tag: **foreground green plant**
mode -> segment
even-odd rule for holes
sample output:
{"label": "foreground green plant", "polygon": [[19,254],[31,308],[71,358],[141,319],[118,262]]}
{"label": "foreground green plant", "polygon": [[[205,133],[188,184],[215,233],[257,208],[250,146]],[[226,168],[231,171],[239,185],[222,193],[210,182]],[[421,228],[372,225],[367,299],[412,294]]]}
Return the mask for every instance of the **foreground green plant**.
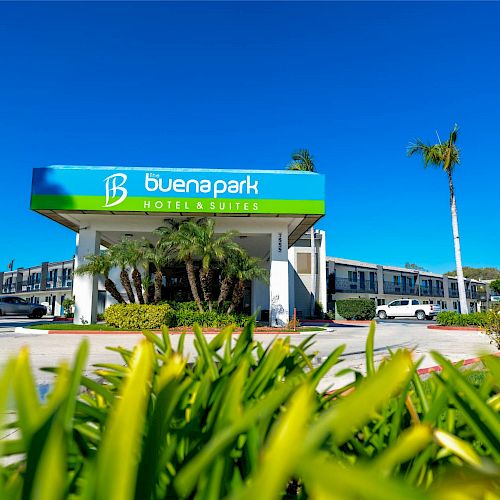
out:
{"label": "foreground green plant", "polygon": [[195,330],[196,359],[188,360],[184,352],[185,335],[179,336],[175,347],[166,329],[161,336],[145,332],[145,339],[132,350],[111,348],[121,356],[123,364],[98,365],[95,374],[100,380],[82,375],[88,349],[86,341],[81,344],[72,367],[62,364],[57,370],[53,388],[45,404],[39,401],[26,349],[8,363],[0,379],[0,410],[4,409],[11,394],[18,420],[3,427],[19,430],[19,438],[0,440],[0,455],[12,461],[0,467],[0,498],[8,500],[21,498],[60,499],[80,499],[247,498],[272,499],[286,496],[347,499],[492,498],[499,493],[500,434],[498,382],[500,378],[500,363],[496,357],[484,357],[486,375],[476,387],[458,369],[437,353],[433,356],[444,368],[423,385],[409,351],[398,351],[376,368],[373,357],[374,324],[367,338],[366,374],[354,373],[355,381],[330,393],[318,389],[319,382],[340,362],[344,347],[336,348],[320,366],[313,366],[312,337],[293,347],[289,338],[276,340],[266,348],[253,339],[253,326],[250,322],[235,339],[229,326],[209,342],[197,326]]}

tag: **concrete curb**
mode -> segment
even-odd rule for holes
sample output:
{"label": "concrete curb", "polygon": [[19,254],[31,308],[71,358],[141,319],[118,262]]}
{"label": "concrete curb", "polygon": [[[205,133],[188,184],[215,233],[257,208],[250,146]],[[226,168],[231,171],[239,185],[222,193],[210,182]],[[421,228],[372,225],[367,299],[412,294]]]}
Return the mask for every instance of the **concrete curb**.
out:
{"label": "concrete curb", "polygon": [[[63,335],[67,334],[72,335],[100,335],[141,335],[143,331],[128,331],[90,330],[49,330],[33,329],[21,327],[16,327],[14,332],[19,334],[54,335]],[[328,329],[327,330],[307,331],[308,332],[295,331],[283,332],[271,330],[259,331],[255,331],[253,335],[298,335],[322,333],[331,333]],[[203,330],[203,334],[215,335],[221,332],[219,330]],[[171,335],[179,335],[183,332],[179,330],[172,330],[168,333]],[[193,335],[193,331],[189,329],[186,333],[189,335]],[[151,331],[156,334],[161,334],[161,331],[157,330]],[[233,334],[238,335],[242,332],[240,331],[234,331]]]}
{"label": "concrete curb", "polygon": [[[480,357],[471,358],[459,361],[452,362],[453,365],[460,363],[464,366],[474,364],[482,361],[485,356]],[[418,369],[417,372],[420,375],[424,375],[433,372],[437,372],[442,370],[442,365],[436,365],[431,367]],[[490,354],[496,356],[500,356],[500,352],[495,353]]]}
{"label": "concrete curb", "polygon": [[47,330],[34,329],[22,327],[17,327],[14,329],[14,333],[19,334],[28,334],[41,335],[45,335],[49,333],[49,331]]}
{"label": "concrete curb", "polygon": [[427,327],[428,329],[437,330],[458,331],[484,331],[484,329],[479,327],[467,326],[459,327],[461,326],[452,326],[432,325],[428,325]]}

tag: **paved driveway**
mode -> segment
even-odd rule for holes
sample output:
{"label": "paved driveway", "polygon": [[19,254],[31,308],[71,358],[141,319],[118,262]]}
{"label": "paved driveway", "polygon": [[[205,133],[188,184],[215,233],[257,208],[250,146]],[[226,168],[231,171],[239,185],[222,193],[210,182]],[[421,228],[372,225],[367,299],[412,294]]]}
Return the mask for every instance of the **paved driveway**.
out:
{"label": "paved driveway", "polygon": [[[483,333],[471,331],[444,331],[427,329],[425,324],[384,322],[378,324],[375,339],[376,361],[380,361],[389,351],[404,348],[413,350],[416,358],[424,357],[422,367],[432,366],[436,364],[429,353],[433,350],[440,351],[453,361],[474,357],[489,352],[497,352]],[[39,383],[50,383],[50,375],[39,371],[41,367],[54,365],[65,359],[71,359],[78,344],[83,336],[71,334],[39,335],[15,334],[13,325],[20,321],[26,324],[29,320],[17,320],[0,318],[0,367],[11,356],[15,355],[24,344],[30,348],[32,361]],[[334,374],[342,368],[349,367],[359,370],[364,370],[364,349],[368,327],[364,325],[350,325],[348,326],[335,326],[327,331],[318,333],[314,348],[318,353],[319,358],[325,357],[338,345],[345,344],[346,348],[342,362],[323,381],[322,387],[339,384],[347,381],[349,377],[341,380],[334,378]],[[120,362],[120,358],[116,353],[106,350],[106,346],[115,346],[132,347],[142,336],[134,335],[108,334],[110,335],[86,335],[90,342],[90,350],[88,370],[92,369],[91,364],[109,362]],[[186,339],[186,348],[192,357],[195,353],[192,342],[193,336],[189,335]],[[269,335],[256,335],[258,339],[267,345],[274,337]],[[293,343],[300,343],[307,334],[291,335]],[[177,336],[172,336],[174,345],[177,341]]]}

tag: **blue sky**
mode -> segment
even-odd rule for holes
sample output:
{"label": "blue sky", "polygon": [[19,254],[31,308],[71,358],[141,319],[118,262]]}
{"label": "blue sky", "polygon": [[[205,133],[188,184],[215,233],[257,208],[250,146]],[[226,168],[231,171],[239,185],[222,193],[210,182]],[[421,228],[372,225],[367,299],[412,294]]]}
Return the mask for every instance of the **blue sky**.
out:
{"label": "blue sky", "polygon": [[424,170],[419,159],[406,157],[406,144],[415,137],[435,141],[435,129],[444,137],[456,121],[459,125],[462,162],[455,175],[464,266],[500,266],[499,193],[500,177],[498,154],[500,103],[500,29],[500,4],[492,2],[280,3],[72,3],[0,3],[0,175],[3,213],[0,240],[0,270],[5,270],[10,259],[15,259],[15,267],[33,265],[41,261],[71,258],[76,240],[72,232],[29,210],[31,168],[53,164],[63,164],[272,169],[285,167],[293,150],[306,146],[313,153],[318,171],[326,175],[327,215],[318,226],[328,233],[328,255],[396,265],[411,261],[438,272],[454,268],[447,181],[442,171]]}

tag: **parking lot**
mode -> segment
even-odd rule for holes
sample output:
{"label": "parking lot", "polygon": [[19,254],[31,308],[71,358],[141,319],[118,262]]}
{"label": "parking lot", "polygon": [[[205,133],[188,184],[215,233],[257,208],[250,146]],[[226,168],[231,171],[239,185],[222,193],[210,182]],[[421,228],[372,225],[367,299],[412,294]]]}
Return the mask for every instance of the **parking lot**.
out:
{"label": "parking lot", "polygon": [[[106,349],[106,346],[115,346],[132,347],[141,339],[140,335],[119,334],[91,335],[58,334],[54,335],[26,334],[14,334],[14,327],[37,322],[23,318],[0,318],[0,366],[4,364],[8,358],[15,355],[24,344],[29,347],[33,366],[40,384],[50,383],[50,375],[39,370],[41,367],[52,366],[63,360],[70,360],[82,338],[87,337],[90,342],[90,352],[87,370],[91,370],[94,363],[117,362],[121,361],[117,354]],[[431,351],[436,350],[444,354],[453,361],[457,361],[496,351],[483,333],[474,331],[448,331],[427,329],[427,322],[399,321],[378,322],[375,340],[375,349],[376,361],[379,361],[393,351],[399,348],[412,349],[415,359],[423,358],[422,367],[428,367],[436,364],[431,355]],[[342,362],[323,382],[323,387],[340,384],[341,380],[334,378],[334,374],[342,368],[348,367],[363,371],[364,367],[365,345],[368,329],[367,325],[334,326],[317,334],[314,349],[317,353],[318,361],[327,356],[333,349],[342,344],[347,345]],[[196,354],[192,344],[193,336],[189,335],[186,340],[186,348],[191,357]],[[271,335],[256,335],[257,339],[267,345],[275,337]],[[292,343],[300,343],[307,334],[303,333],[291,335]],[[172,335],[174,346],[178,337]]]}

